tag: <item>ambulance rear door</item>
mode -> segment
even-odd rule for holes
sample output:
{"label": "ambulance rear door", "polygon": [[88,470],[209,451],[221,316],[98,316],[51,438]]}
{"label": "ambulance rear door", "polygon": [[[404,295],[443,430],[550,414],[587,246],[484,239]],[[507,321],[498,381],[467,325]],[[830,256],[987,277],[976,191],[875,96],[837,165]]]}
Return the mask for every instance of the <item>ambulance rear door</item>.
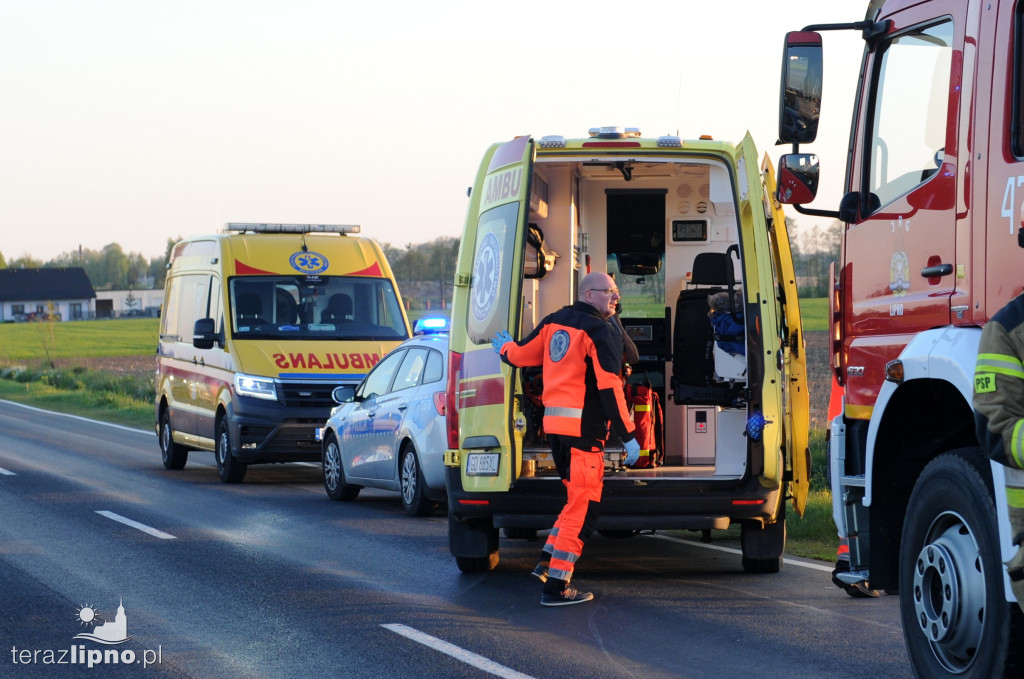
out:
{"label": "ambulance rear door", "polygon": [[784,440],[792,486],[793,506],[799,516],[803,516],[809,490],[810,460],[808,444],[809,430],[809,397],[807,385],[806,349],[801,320],[791,248],[783,210],[775,198],[776,183],[771,163],[766,154],[761,166],[761,172],[765,212],[776,280],[776,292],[781,308],[781,329],[782,345]]}
{"label": "ambulance rear door", "polygon": [[519,137],[507,143],[493,147],[484,159],[474,186],[475,195],[470,205],[462,257],[472,248],[472,270],[465,299],[465,310],[455,309],[465,323],[465,343],[452,351],[463,351],[458,382],[458,397],[460,460],[463,488],[469,492],[506,491],[518,475],[521,464],[522,440],[514,428],[516,370],[502,363],[492,347],[491,340],[500,331],[509,331],[517,341],[521,308],[524,253],[526,242],[530,190],[535,144],[531,137]]}

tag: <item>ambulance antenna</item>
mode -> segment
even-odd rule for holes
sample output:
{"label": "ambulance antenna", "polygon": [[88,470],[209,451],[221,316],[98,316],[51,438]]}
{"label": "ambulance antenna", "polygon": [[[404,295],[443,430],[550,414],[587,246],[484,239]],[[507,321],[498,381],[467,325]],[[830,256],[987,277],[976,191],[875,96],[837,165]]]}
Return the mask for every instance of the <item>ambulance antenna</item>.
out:
{"label": "ambulance antenna", "polygon": [[676,137],[680,136],[679,127],[679,122],[681,107],[681,94],[683,79],[683,74],[684,73],[680,72],[678,87],[677,92],[677,124]]}

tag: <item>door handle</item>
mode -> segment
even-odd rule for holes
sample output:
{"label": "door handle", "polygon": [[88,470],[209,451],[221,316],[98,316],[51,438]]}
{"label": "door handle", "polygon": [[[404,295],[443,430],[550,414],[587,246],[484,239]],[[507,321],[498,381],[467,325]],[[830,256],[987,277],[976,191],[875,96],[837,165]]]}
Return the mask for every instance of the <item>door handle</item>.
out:
{"label": "door handle", "polygon": [[398,411],[405,411],[408,407],[407,403],[402,403],[397,406]]}
{"label": "door handle", "polygon": [[948,263],[944,263],[936,265],[924,267],[921,271],[921,276],[927,278],[950,275],[953,271],[953,265]]}

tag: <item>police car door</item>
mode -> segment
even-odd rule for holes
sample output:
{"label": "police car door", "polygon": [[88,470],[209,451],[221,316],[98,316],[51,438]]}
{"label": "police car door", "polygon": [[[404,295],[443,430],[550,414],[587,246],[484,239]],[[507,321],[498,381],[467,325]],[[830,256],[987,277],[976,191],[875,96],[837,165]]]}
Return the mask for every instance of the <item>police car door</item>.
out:
{"label": "police car door", "polygon": [[462,470],[464,487],[468,490],[505,490],[518,475],[521,462],[521,438],[514,429],[515,371],[501,362],[490,344],[497,331],[508,330],[517,340],[520,323],[523,262],[529,212],[528,204],[535,146],[532,137],[520,137],[510,142],[493,147],[484,159],[475,184],[476,193],[470,206],[470,220],[475,219],[475,241],[466,315],[467,342],[462,362],[459,386],[460,440],[464,455]]}

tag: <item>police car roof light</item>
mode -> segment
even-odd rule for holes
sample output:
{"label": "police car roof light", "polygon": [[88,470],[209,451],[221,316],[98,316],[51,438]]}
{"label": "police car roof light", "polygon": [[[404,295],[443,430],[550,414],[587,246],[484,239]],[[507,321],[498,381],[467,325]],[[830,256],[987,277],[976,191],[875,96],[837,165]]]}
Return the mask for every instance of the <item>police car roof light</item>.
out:
{"label": "police car roof light", "polygon": [[428,317],[417,320],[414,326],[414,335],[430,334],[448,332],[450,323],[447,318],[439,317]]}
{"label": "police car roof light", "polygon": [[338,233],[343,234],[360,233],[361,229],[359,225],[298,224],[245,223],[226,223],[225,231],[267,233]]}

